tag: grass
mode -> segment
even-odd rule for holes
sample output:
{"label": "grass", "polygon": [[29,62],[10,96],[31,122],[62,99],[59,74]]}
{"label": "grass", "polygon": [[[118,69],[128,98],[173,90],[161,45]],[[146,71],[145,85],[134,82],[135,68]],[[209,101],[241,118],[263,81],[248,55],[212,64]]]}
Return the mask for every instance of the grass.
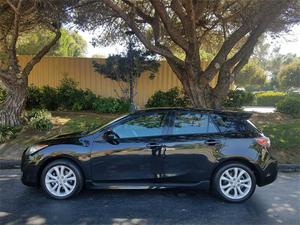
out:
{"label": "grass", "polygon": [[294,118],[278,113],[274,113],[272,114],[257,114],[253,116],[252,120],[258,127],[258,128],[262,130],[264,134],[270,138],[271,142],[271,152],[278,161],[282,163],[300,163],[300,119]]}
{"label": "grass", "polygon": [[[102,114],[82,112],[83,113],[78,112],[74,113],[70,112],[52,112],[52,121],[54,125],[50,131],[36,131],[26,126],[18,133],[16,138],[0,145],[0,159],[20,159],[23,151],[26,147],[35,143],[43,139],[52,137],[60,134],[76,132],[92,129],[103,125],[119,116],[118,114]],[[269,114],[254,114],[251,119],[256,125],[259,128],[263,131],[266,136],[270,137],[271,141],[271,151],[274,157],[278,159],[280,163],[300,163],[300,119],[295,119],[279,113],[271,113]]]}
{"label": "grass", "polygon": [[29,146],[44,139],[50,138],[61,134],[77,132],[88,130],[101,126],[121,115],[118,114],[102,114],[83,112],[52,112],[52,122],[54,126],[51,130],[47,131],[40,131],[34,130],[28,126],[24,126],[21,130],[17,135],[15,139],[10,140],[3,144],[0,144],[0,159],[14,159],[18,160],[21,159],[22,152]]}

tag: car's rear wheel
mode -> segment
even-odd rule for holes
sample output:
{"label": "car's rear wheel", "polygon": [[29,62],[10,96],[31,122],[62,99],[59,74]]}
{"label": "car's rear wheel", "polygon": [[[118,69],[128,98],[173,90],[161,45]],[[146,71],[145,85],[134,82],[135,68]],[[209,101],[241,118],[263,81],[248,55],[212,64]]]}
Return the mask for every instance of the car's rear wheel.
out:
{"label": "car's rear wheel", "polygon": [[236,202],[234,203],[242,202],[250,198],[254,192],[256,185],[256,181],[255,176],[252,170],[248,167],[242,164],[238,163],[231,163],[223,166],[216,172],[213,181],[213,187],[214,191],[218,196],[224,200],[231,202]]}
{"label": "car's rear wheel", "polygon": [[69,198],[79,193],[83,186],[83,177],[77,165],[70,161],[66,160],[56,160],[47,165],[44,169],[41,176],[41,183],[44,190],[50,197],[57,199],[64,199]]}

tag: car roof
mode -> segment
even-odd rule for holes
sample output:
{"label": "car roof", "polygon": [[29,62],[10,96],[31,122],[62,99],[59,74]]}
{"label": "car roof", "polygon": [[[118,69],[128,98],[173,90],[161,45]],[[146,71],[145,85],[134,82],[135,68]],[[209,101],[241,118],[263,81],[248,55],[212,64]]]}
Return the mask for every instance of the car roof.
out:
{"label": "car roof", "polygon": [[171,111],[196,111],[204,113],[212,114],[216,114],[221,115],[233,117],[240,117],[246,119],[250,118],[252,114],[251,112],[238,111],[222,110],[203,109],[196,108],[192,108],[188,107],[189,108],[177,107],[158,107],[154,108],[150,108],[139,110],[138,110],[132,114],[137,114],[151,112]]}

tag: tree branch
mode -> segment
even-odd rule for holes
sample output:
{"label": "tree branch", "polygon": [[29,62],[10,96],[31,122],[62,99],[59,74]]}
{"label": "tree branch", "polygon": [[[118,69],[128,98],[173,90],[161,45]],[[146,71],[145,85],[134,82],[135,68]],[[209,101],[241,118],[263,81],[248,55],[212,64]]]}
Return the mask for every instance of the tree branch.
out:
{"label": "tree branch", "polygon": [[31,71],[36,64],[48,53],[52,46],[54,46],[61,36],[61,32],[59,28],[58,27],[55,33],[55,36],[52,41],[51,41],[40,50],[31,60],[27,63],[22,72],[22,76],[28,76]]}
{"label": "tree branch", "polygon": [[234,32],[233,33],[223,44],[221,48],[215,57],[208,66],[204,73],[206,79],[211,80],[216,72],[220,69],[221,65],[225,62],[227,56],[238,41],[240,41],[242,37],[244,37],[250,30],[249,26],[245,24],[244,24]]}
{"label": "tree branch", "polygon": [[136,25],[134,21],[134,15],[129,15],[125,13],[122,9],[111,1],[109,0],[102,0],[106,5],[116,13],[116,16],[122,18],[124,21],[132,30],[139,39],[145,46],[147,48],[151,51],[152,51],[165,57],[173,59],[177,63],[182,65],[185,63],[184,62],[173,55],[171,51],[167,48],[158,44],[154,45],[149,41]]}
{"label": "tree branch", "polygon": [[182,37],[181,33],[176,30],[173,26],[171,21],[166,11],[164,6],[160,1],[154,0],[150,0],[155,10],[159,15],[160,18],[166,30],[174,42],[175,43],[185,51],[187,52],[188,50],[188,44],[184,38]]}

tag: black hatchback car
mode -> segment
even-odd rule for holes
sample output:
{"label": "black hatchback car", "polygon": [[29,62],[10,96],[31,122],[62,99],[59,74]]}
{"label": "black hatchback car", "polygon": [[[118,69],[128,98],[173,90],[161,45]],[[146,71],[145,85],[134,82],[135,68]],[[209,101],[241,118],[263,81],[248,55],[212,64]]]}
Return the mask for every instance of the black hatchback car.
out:
{"label": "black hatchback car", "polygon": [[250,113],[205,111],[194,109],[170,108],[157,108],[137,112],[123,116],[92,132],[78,133],[59,136],[39,143],[25,150],[22,159],[22,180],[25,185],[34,186],[41,185],[45,192],[52,197],[58,199],[66,199],[79,193],[84,186],[97,189],[150,189],[173,188],[193,188],[206,189],[211,188],[213,192],[223,199],[232,202],[241,202],[249,198],[253,193],[256,187],[266,185],[274,181],[277,175],[277,162],[273,159],[268,151],[270,140],[266,137],[249,121]]}

